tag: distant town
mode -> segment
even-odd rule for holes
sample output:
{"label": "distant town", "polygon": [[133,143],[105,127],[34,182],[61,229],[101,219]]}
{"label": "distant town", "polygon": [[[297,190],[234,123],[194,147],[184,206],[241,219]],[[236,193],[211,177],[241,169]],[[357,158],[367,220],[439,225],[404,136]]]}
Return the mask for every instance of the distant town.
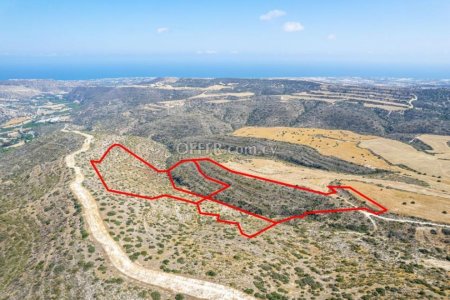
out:
{"label": "distant town", "polygon": [[3,85],[3,90],[0,96],[0,148],[4,150],[14,147],[19,147],[35,138],[39,134],[35,129],[44,124],[64,123],[70,121],[70,112],[78,106],[79,101],[67,101],[64,97],[66,93],[62,91],[56,94],[52,93],[43,93],[39,90],[25,86],[18,87],[13,85]]}

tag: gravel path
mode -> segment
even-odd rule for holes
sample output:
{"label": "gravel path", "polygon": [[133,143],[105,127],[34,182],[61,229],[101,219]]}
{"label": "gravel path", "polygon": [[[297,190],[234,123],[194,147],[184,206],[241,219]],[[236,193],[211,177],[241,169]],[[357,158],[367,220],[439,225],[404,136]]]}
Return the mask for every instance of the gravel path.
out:
{"label": "gravel path", "polygon": [[75,157],[80,153],[88,151],[93,140],[93,136],[82,132],[63,129],[62,132],[79,134],[85,137],[85,141],[80,149],[66,156],[65,159],[67,167],[73,169],[75,173],[75,178],[70,185],[72,191],[83,206],[83,214],[90,231],[91,235],[102,247],[112,264],[122,273],[128,277],[148,284],[170,290],[176,293],[180,293],[192,296],[192,297],[208,299],[254,299],[248,295],[235,289],[206,281],[199,280],[148,269],[131,261],[123,250],[110,236],[105,226],[101,217],[95,200],[87,189],[83,187],[84,176],[80,167],[76,165]]}

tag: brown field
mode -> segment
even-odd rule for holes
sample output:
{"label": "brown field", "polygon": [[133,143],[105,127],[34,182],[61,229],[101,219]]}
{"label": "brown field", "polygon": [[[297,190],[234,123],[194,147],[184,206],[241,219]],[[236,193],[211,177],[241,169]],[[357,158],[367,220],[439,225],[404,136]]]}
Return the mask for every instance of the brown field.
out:
{"label": "brown field", "polygon": [[393,164],[404,165],[419,172],[436,177],[450,177],[450,161],[440,159],[436,156],[424,153],[415,149],[411,146],[401,142],[383,138],[377,138],[363,141],[358,145],[361,147],[366,148],[381,156]]}
{"label": "brown field", "polygon": [[232,96],[235,97],[245,97],[247,98],[255,95],[254,94],[253,92],[228,92],[226,93],[221,93],[217,94],[209,93],[203,93],[196,96],[190,97],[189,99],[205,98],[224,97]]}
{"label": "brown field", "polygon": [[[325,171],[296,166],[273,160],[267,159],[243,159],[228,162],[224,164],[231,169],[260,176],[306,187],[322,191],[328,191],[327,186],[338,183],[342,185],[350,185],[369,196],[388,208],[392,212],[403,215],[420,217],[432,221],[450,223],[450,218],[441,212],[445,210],[450,214],[450,195],[440,193],[434,189],[396,181],[370,178]],[[407,205],[401,204],[406,201]],[[409,202],[414,201],[414,205]]]}
{"label": "brown field", "polygon": [[259,138],[263,138],[306,145],[314,148],[322,154],[336,157],[356,163],[388,170],[407,178],[416,179],[427,184],[425,187],[414,182],[403,182],[388,178],[376,178],[331,172],[306,168],[267,159],[243,159],[225,163],[231,168],[241,171],[315,189],[326,191],[326,186],[337,182],[354,186],[387,207],[390,211],[401,215],[419,217],[430,221],[450,223],[450,218],[444,212],[450,213],[450,161],[442,159],[442,155],[449,155],[450,151],[446,147],[446,138],[438,136],[421,136],[433,146],[434,155],[419,151],[407,144],[398,141],[367,135],[360,135],[349,131],[306,128],[264,128],[246,127],[236,131],[233,135]]}
{"label": "brown field", "polygon": [[364,107],[374,108],[378,108],[390,111],[399,111],[404,110],[407,108],[397,106],[387,105],[374,104],[368,103],[363,103]]}
{"label": "brown field", "polygon": [[293,100],[300,100],[317,101],[329,103],[333,104],[338,101],[336,100],[324,98],[307,97],[303,96],[295,95],[283,95],[281,96],[280,97],[280,101],[285,102]]}
{"label": "brown field", "polygon": [[23,140],[13,145],[6,147],[7,148],[17,148],[22,146],[25,145],[25,140],[24,142]]}
{"label": "brown field", "polygon": [[30,121],[32,119],[29,117],[16,117],[18,118],[14,118],[8,121],[1,126],[3,128],[7,128],[17,126],[23,124],[24,124]]}
{"label": "brown field", "polygon": [[450,136],[446,136],[434,135],[424,134],[426,135],[421,135],[417,137],[418,139],[427,144],[434,149],[426,152],[434,154],[438,157],[442,159],[450,159],[450,148],[447,143],[448,142],[450,141]]}
{"label": "brown field", "polygon": [[446,184],[436,185],[432,185],[425,187],[413,184],[386,179],[382,179],[346,174],[303,167],[274,160],[256,158],[258,159],[244,159],[225,162],[224,164],[234,170],[265,177],[318,190],[327,191],[327,186],[342,180],[354,181],[358,181],[387,188],[399,189],[420,195],[442,197],[450,200],[450,194],[441,192],[441,189],[445,189]]}
{"label": "brown field", "polygon": [[285,98],[281,100],[289,100],[296,99],[316,101],[323,101],[327,102],[332,103],[343,101],[352,101],[363,102],[365,106],[368,105],[374,105],[377,107],[388,110],[405,110],[411,108],[411,105],[404,103],[410,101],[415,98],[414,94],[411,99],[399,99],[389,94],[382,93],[378,93],[374,92],[369,95],[355,91],[350,93],[338,93],[325,90],[319,91],[314,91],[295,93],[291,95],[281,96]]}
{"label": "brown field", "polygon": [[280,180],[287,183],[294,184],[322,191],[328,191],[327,187],[333,180],[337,178],[338,173],[335,173],[295,166],[274,160],[266,159],[261,159],[245,159],[226,162],[223,164],[234,170],[276,180]]}
{"label": "brown field", "polygon": [[[450,205],[450,200],[445,198],[420,194],[394,189],[388,189],[365,183],[353,181],[343,181],[343,185],[350,185],[367,194],[376,196],[377,201],[389,208],[389,211],[396,214],[417,217],[438,222],[450,223],[449,211]],[[447,210],[447,214],[442,213]]]}
{"label": "brown field", "polygon": [[206,102],[209,103],[221,104],[230,102],[230,100],[223,99],[219,99],[217,100],[211,100]]}
{"label": "brown field", "polygon": [[362,135],[357,134],[350,131],[340,130],[331,130],[308,128],[298,128],[276,127],[264,128],[266,127],[245,127],[233,132],[237,136],[263,138],[309,146],[314,148],[323,155],[334,156],[344,160],[369,167],[389,170],[393,168],[387,162],[373,154],[369,150],[358,147],[359,141],[374,139],[374,136]]}
{"label": "brown field", "polygon": [[[207,91],[219,91],[223,89],[228,88],[233,85],[214,85],[206,87],[191,87],[187,86],[179,87],[173,86],[169,84],[151,84],[150,86],[153,88],[165,90],[186,90]],[[144,85],[136,85],[132,87],[143,88],[148,88],[148,86]],[[166,81],[166,83],[170,83],[168,82]],[[126,87],[130,87],[128,86],[126,85]]]}

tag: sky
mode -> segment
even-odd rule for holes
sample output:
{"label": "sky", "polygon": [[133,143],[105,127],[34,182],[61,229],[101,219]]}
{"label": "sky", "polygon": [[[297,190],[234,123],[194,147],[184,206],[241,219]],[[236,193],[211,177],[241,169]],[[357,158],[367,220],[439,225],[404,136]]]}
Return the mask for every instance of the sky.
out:
{"label": "sky", "polygon": [[295,0],[196,1],[192,0],[137,1],[101,0],[97,1],[13,0],[0,0],[0,67],[7,69],[69,64],[76,65],[117,65],[154,63],[170,65],[182,64],[192,66],[196,64],[255,66],[297,65],[320,66],[386,67],[401,66],[450,70],[450,1],[446,0],[339,0],[313,0],[309,1]]}

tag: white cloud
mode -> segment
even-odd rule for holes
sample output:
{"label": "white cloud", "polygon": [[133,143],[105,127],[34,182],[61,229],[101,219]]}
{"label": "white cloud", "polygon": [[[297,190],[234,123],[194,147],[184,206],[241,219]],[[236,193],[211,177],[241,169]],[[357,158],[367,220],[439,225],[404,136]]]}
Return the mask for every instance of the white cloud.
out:
{"label": "white cloud", "polygon": [[335,38],[337,38],[335,34],[329,34],[327,37],[327,39],[332,41],[335,40],[337,39]]}
{"label": "white cloud", "polygon": [[201,54],[211,55],[219,53],[215,50],[200,50],[195,53],[202,55]]}
{"label": "white cloud", "polygon": [[229,52],[231,53],[229,54],[239,54],[239,51],[235,50],[233,50]]}
{"label": "white cloud", "polygon": [[304,30],[304,26],[301,23],[297,22],[285,22],[283,26],[283,30],[286,32],[295,32]]}
{"label": "white cloud", "polygon": [[286,12],[281,10],[276,9],[268,12],[267,13],[260,16],[260,20],[263,21],[268,21],[273,19],[276,18],[286,15]]}
{"label": "white cloud", "polygon": [[160,27],[156,29],[156,32],[159,34],[161,34],[169,31],[169,28],[167,27]]}

